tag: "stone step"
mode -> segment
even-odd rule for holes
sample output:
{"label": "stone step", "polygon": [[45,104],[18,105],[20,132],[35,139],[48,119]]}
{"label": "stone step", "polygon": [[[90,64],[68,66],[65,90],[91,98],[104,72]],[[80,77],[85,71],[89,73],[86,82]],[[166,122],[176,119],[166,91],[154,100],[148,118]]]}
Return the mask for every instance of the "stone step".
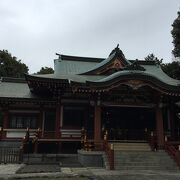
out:
{"label": "stone step", "polygon": [[124,160],[135,160],[144,161],[151,160],[149,161],[161,160],[165,160],[167,161],[172,160],[171,157],[167,156],[169,155],[165,156],[161,156],[163,155],[159,156],[155,155],[154,157],[153,155],[147,156],[140,155],[134,156],[136,155],[131,156],[133,155],[127,156],[129,155],[123,155],[115,154],[115,159]]}
{"label": "stone step", "polygon": [[114,153],[114,157],[115,169],[120,170],[176,170],[178,169],[177,165],[171,157],[164,151],[153,152],[151,151],[147,152],[142,150],[143,151],[115,151]]}
{"label": "stone step", "polygon": [[176,166],[177,167],[162,166],[115,166],[115,169],[118,170],[177,170],[180,169]]}
{"label": "stone step", "polygon": [[170,162],[165,164],[166,163],[151,162],[124,162],[126,163],[122,162],[115,162],[115,166],[162,166],[160,167],[164,166],[171,167],[175,167],[178,165],[174,162]]}
{"label": "stone step", "polygon": [[149,146],[149,144],[147,143],[113,143],[114,146]]}
{"label": "stone step", "polygon": [[149,145],[150,144],[144,143],[114,143],[114,150],[117,151],[151,151],[151,149]]}
{"label": "stone step", "polygon": [[113,162],[118,163],[124,164],[131,163],[138,163],[136,164],[140,163],[139,164],[143,163],[148,164],[148,163],[159,164],[163,164],[161,165],[166,164],[171,164],[171,165],[175,164],[175,162],[171,160],[148,160],[144,161],[140,160],[127,160],[115,159],[115,161]]}
{"label": "stone step", "polygon": [[136,146],[141,147],[149,147],[149,145],[147,143],[146,145],[138,144],[131,145],[125,144],[120,144],[116,145],[118,144],[115,145],[113,144],[114,147],[122,147],[123,146],[128,147],[132,147]]}
{"label": "stone step", "polygon": [[126,157],[137,158],[164,158],[168,157],[171,158],[169,156],[165,155],[161,155],[153,154],[155,155],[151,154],[147,154],[147,156],[145,151],[143,155],[143,151],[142,154],[138,153],[139,154],[130,154],[132,152],[128,151],[131,152],[129,154],[115,153],[117,152],[114,153],[116,157],[121,157],[128,158]]}
{"label": "stone step", "polygon": [[117,146],[117,145],[113,147],[115,148],[124,148],[122,147],[126,148],[124,147],[129,148],[138,148],[136,147],[141,148],[150,148],[150,146],[149,145],[145,146],[139,145],[135,145],[131,146],[127,145],[119,145]]}
{"label": "stone step", "polygon": [[137,157],[135,156],[144,157],[155,156],[159,157],[163,156],[161,157],[167,156],[167,153],[163,152],[165,153],[161,152],[155,152],[151,151],[147,152],[141,151],[120,151],[116,150],[113,152],[117,155],[124,156],[133,156]]}
{"label": "stone step", "polygon": [[139,147],[135,147],[131,148],[127,147],[120,147],[116,148],[115,146],[114,150],[117,151],[151,151],[151,148],[147,147],[142,147],[144,148]]}
{"label": "stone step", "polygon": [[152,157],[153,156],[149,157],[129,157],[115,156],[114,160],[115,159],[120,160],[124,160],[139,161],[148,161],[146,160],[153,161],[157,160],[162,161],[163,160],[168,161],[173,160],[169,157],[156,157],[158,156]]}
{"label": "stone step", "polygon": [[162,161],[163,160],[168,161],[172,160],[171,157],[162,156],[160,157],[155,156],[153,157],[154,156],[146,157],[140,157],[136,156],[138,157],[132,156],[134,157],[124,156],[125,157],[121,156],[115,156],[114,159],[121,160],[129,160],[134,161],[132,160],[137,161],[135,160],[139,161],[137,160],[144,161],[148,161],[146,160],[153,161],[157,160]]}

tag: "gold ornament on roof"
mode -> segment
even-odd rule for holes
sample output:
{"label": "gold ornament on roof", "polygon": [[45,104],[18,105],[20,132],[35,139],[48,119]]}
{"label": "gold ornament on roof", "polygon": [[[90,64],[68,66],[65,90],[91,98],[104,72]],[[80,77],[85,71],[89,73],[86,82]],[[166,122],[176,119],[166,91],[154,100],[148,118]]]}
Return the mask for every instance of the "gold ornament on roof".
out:
{"label": "gold ornament on roof", "polygon": [[126,84],[134,89],[138,89],[143,86],[144,82],[143,84],[143,81],[139,80],[128,80],[126,83]]}

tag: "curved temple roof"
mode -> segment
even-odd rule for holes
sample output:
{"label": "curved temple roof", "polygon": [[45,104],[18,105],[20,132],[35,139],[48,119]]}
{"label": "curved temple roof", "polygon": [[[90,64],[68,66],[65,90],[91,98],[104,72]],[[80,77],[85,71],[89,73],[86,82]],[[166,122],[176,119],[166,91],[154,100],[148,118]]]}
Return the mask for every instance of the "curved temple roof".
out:
{"label": "curved temple roof", "polygon": [[[162,89],[162,88],[166,91],[173,91],[180,95],[180,81],[171,78],[163,72],[160,66],[154,61],[137,61],[127,60],[121,50],[117,46],[110,54],[107,59],[97,58],[90,58],[60,55],[59,62],[56,59],[56,63],[63,63],[63,68],[67,68],[62,71],[58,72],[58,67],[54,74],[39,75],[27,75],[25,76],[30,88],[34,88],[33,87],[32,83],[28,83],[33,81],[44,82],[44,81],[48,82],[64,83],[69,87],[73,87],[75,86],[81,88],[101,88],[113,85],[113,84],[118,82],[132,79],[136,80],[140,80],[146,84],[150,83],[157,87]],[[69,72],[69,66],[72,66],[71,62],[75,64],[76,62],[76,70]]]}

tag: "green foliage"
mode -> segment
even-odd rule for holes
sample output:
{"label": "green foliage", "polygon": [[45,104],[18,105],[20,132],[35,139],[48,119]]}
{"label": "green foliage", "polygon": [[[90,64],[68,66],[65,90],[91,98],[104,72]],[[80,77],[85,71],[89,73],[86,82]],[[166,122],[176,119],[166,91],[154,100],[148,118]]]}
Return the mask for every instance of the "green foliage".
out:
{"label": "green foliage", "polygon": [[38,74],[50,74],[54,73],[54,70],[50,67],[42,67],[39,72],[35,73]]}
{"label": "green foliage", "polygon": [[180,62],[176,61],[175,61],[171,63],[163,64],[161,66],[163,71],[171,77],[175,79],[179,79],[180,81]]}
{"label": "green foliage", "polygon": [[25,64],[20,61],[22,60],[17,60],[17,58],[13,56],[6,50],[1,51],[0,49],[0,77],[4,76],[5,77],[24,77],[24,73],[28,73],[28,68]]}
{"label": "green foliage", "polygon": [[152,53],[150,54],[146,57],[145,56],[145,61],[155,61],[159,64],[162,64],[163,59],[159,59]]}
{"label": "green foliage", "polygon": [[174,21],[172,25],[173,28],[171,32],[173,39],[174,48],[172,52],[173,53],[175,57],[180,57],[180,11],[176,14],[178,14],[178,16]]}

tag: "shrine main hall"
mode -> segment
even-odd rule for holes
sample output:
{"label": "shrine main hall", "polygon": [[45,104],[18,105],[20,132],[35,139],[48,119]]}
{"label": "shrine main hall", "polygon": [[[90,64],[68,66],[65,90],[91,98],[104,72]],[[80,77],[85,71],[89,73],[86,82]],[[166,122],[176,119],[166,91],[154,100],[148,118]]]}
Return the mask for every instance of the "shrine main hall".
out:
{"label": "shrine main hall", "polygon": [[[104,132],[109,142],[139,142],[147,140],[147,135],[154,135],[154,141],[157,149],[164,149],[165,143],[169,141],[178,141],[180,138],[180,80],[173,79],[163,72],[158,61],[132,60],[128,60],[118,46],[105,58],[95,58],[71,56],[58,54],[58,58],[54,60],[54,74],[34,75],[25,74],[25,79],[2,77],[0,83],[0,102],[1,126],[0,143],[21,143],[23,138],[27,138],[27,130],[28,132],[28,140],[31,144],[29,151],[33,151],[33,142],[37,141],[36,152],[51,153],[70,153],[75,152],[82,147],[82,131],[86,132],[85,137],[87,141],[100,142],[104,140]],[[36,133],[36,139],[34,139]]]}

